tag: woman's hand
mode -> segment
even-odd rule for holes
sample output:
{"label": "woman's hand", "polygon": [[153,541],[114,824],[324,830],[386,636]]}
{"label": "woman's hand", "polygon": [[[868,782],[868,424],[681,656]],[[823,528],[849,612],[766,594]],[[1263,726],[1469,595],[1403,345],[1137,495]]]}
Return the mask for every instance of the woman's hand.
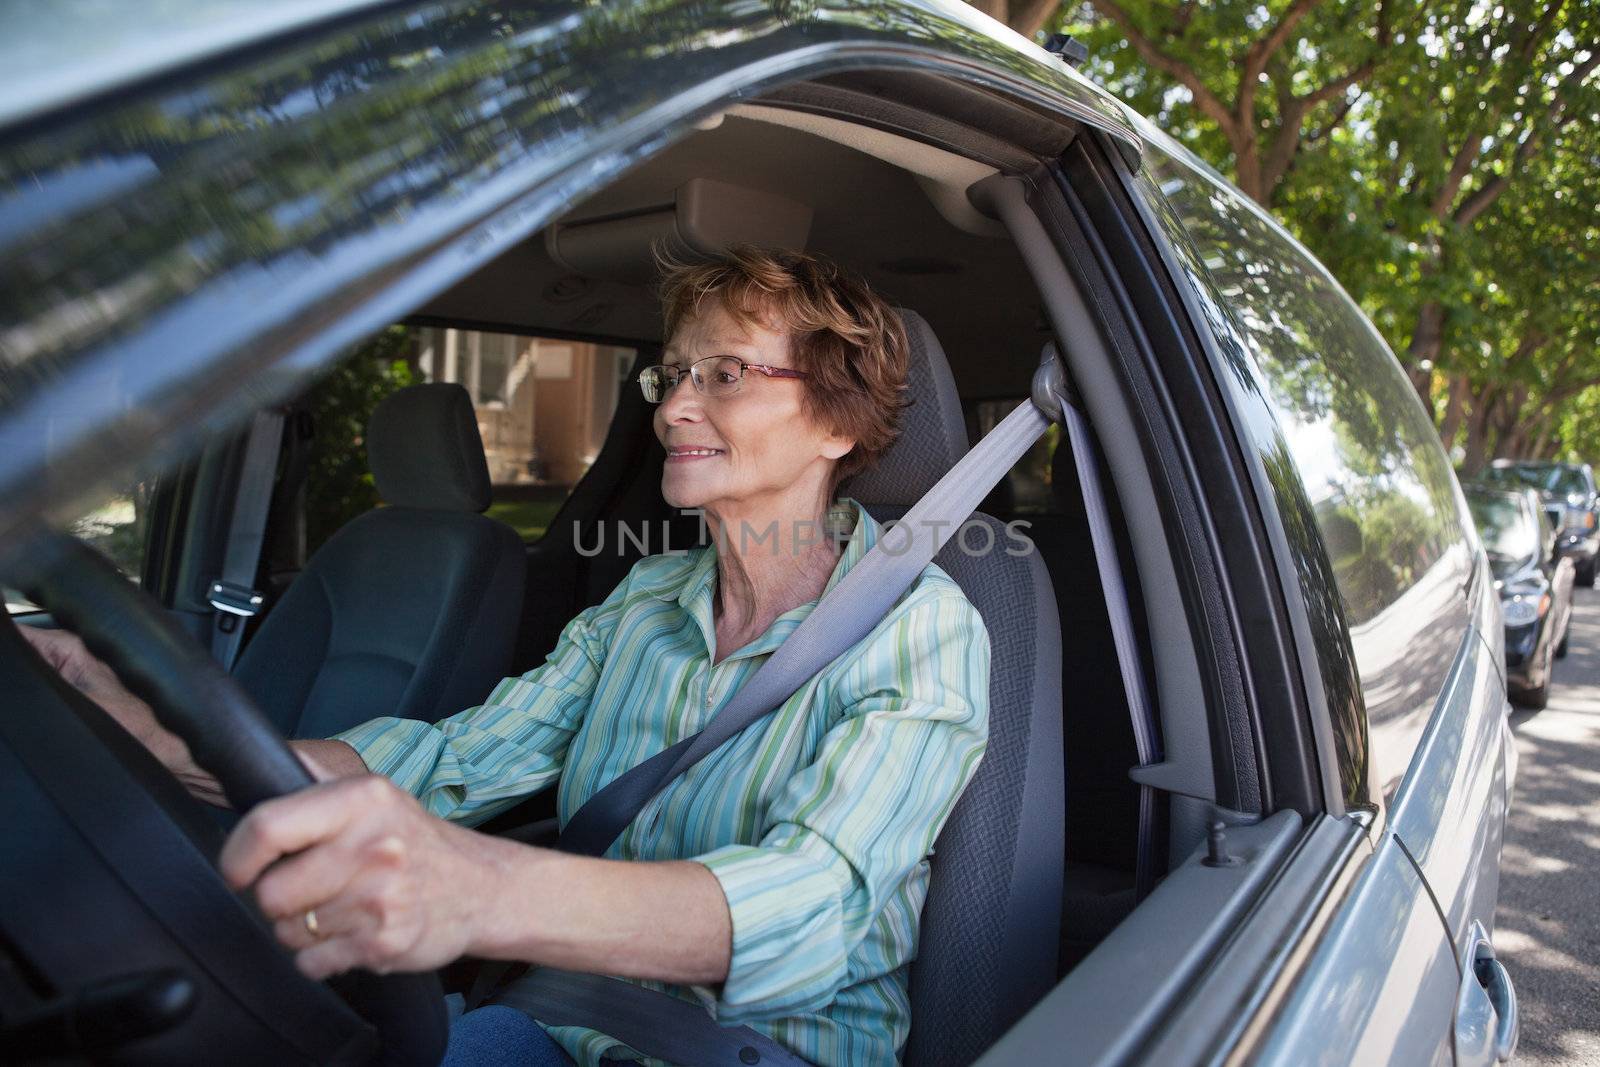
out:
{"label": "woman's hand", "polygon": [[[198,799],[217,806],[228,806],[217,779],[195,763],[185,741],[161,725],[150,706],[127,689],[108,665],[93,655],[75,633],[20,625],[19,630],[37,653],[67,682],[97,704],[155,756]],[[290,741],[290,746],[317,781],[367,773],[367,768],[353,748],[339,741]]]}
{"label": "woman's hand", "polygon": [[296,953],[297,967],[309,977],[319,979],[357,967],[379,972],[432,970],[476,949],[485,920],[513,898],[505,889],[511,851],[534,851],[467,830],[427,814],[416,800],[383,777],[367,776],[331,781],[258,805],[231,834],[221,855],[221,872],[235,889],[253,888],[258,906],[274,922],[277,939]]}
{"label": "woman's hand", "polygon": [[149,705],[125,688],[109,666],[92,654],[77,635],[63,630],[47,630],[29,626],[19,626],[22,635],[40,656],[56,670],[64,680],[102,708],[153,754],[170,771],[181,779],[188,780],[200,774],[183,740],[160,725]]}

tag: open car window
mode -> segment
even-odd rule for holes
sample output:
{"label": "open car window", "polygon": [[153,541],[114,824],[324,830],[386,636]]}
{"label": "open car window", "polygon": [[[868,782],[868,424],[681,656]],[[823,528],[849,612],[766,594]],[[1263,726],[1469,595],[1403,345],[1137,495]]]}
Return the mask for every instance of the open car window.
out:
{"label": "open car window", "polygon": [[445,326],[396,325],[368,339],[304,395],[313,428],[305,496],[305,555],[310,556],[338,528],[381,502],[365,454],[364,433],[373,410],[388,395],[411,384],[452,381],[466,388],[471,397],[494,491],[488,515],[515,528],[524,541],[538,541],[574,486],[597,457],[637,352],[627,346]]}

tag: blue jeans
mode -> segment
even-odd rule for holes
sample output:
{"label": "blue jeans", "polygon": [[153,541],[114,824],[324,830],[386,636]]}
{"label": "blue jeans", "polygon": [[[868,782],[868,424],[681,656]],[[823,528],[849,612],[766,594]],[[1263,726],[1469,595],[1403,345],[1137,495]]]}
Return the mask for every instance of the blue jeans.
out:
{"label": "blue jeans", "polygon": [[524,1013],[508,1006],[490,1004],[452,1018],[446,1052],[439,1067],[573,1067],[574,1061],[540,1026]]}

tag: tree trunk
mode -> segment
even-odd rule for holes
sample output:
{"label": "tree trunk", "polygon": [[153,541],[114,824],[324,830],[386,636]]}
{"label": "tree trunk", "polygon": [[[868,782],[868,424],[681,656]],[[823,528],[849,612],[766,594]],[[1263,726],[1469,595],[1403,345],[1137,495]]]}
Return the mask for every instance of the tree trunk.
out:
{"label": "tree trunk", "polygon": [[1470,394],[1470,384],[1464,376],[1454,375],[1449,378],[1448,394],[1444,415],[1440,425],[1440,436],[1447,452],[1454,448],[1456,438],[1466,413],[1466,404]]}
{"label": "tree trunk", "polygon": [[1532,442],[1528,449],[1528,453],[1532,458],[1541,459],[1550,459],[1553,453],[1554,434],[1550,419],[1547,414],[1539,420],[1539,427],[1536,434],[1532,435]]}
{"label": "tree trunk", "polygon": [[1491,453],[1492,457],[1517,459],[1525,458],[1524,453],[1526,421],[1522,417],[1527,404],[1529,388],[1526,384],[1518,383],[1512,389],[1509,395],[1503,394],[1497,426]]}
{"label": "tree trunk", "polygon": [[1443,303],[1437,300],[1431,300],[1424,303],[1419,311],[1417,323],[1407,350],[1407,373],[1425,404],[1431,409],[1431,392],[1432,368],[1437,362],[1441,350],[1446,311]]}
{"label": "tree trunk", "polygon": [[1499,395],[1492,385],[1487,385],[1474,396],[1471,417],[1468,422],[1466,443],[1461,469],[1467,477],[1476,477],[1484,467],[1489,457],[1489,435]]}
{"label": "tree trunk", "polygon": [[1003,23],[1024,36],[1033,38],[1060,6],[1059,0],[967,0],[971,6]]}

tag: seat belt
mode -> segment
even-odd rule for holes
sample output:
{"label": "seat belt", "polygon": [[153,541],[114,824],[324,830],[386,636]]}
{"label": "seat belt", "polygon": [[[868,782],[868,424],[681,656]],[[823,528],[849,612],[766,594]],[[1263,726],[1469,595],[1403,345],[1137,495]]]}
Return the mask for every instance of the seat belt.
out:
{"label": "seat belt", "polygon": [[[683,739],[619,776],[589,799],[570,819],[557,845],[566,852],[601,856],[643,809],[672,780],[741,731],[781,705],[809,679],[868,634],[883,618],[959,527],[1050,424],[1050,420],[1032,400],[1023,402],[964,456],[863,556],[700,732]],[[1052,349],[1048,366],[1059,373]]]}
{"label": "seat belt", "polygon": [[[1161,762],[1160,743],[1136,638],[1130,606],[1099,472],[1099,450],[1075,399],[1063,389],[1058,399],[1076,470],[1134,734],[1136,753],[1141,767]],[[1135,897],[1142,900],[1153,886],[1155,866],[1155,788],[1140,782],[1137,848],[1135,862]],[[1046,360],[1054,357],[1053,344],[1046,346]]]}
{"label": "seat belt", "polygon": [[518,1009],[545,1026],[594,1028],[597,1020],[604,1019],[604,1034],[636,1051],[675,1064],[691,1064],[697,1067],[808,1067],[807,1062],[771,1038],[745,1026],[729,1027],[718,1024],[701,1006],[665,993],[618,979],[541,967],[507,988],[494,1003]]}
{"label": "seat belt", "polygon": [[269,409],[255,414],[248,434],[227,535],[227,542],[221,575],[208,586],[207,598],[213,609],[212,656],[230,672],[239,652],[247,620],[259,613],[265,597],[255,588],[283,433],[284,416],[281,410]]}

